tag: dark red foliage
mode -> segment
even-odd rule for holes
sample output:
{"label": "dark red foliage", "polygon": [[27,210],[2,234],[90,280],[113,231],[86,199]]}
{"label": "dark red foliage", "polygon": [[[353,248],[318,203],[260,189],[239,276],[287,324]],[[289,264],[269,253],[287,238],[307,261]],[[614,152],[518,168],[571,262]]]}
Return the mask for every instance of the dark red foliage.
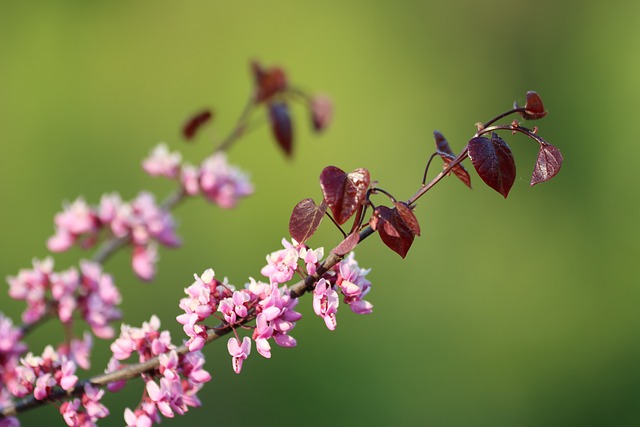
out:
{"label": "dark red foliage", "polygon": [[499,137],[496,133],[492,133],[491,139],[484,137],[476,137],[470,140],[468,144],[468,153],[472,163],[478,174],[486,184],[501,194],[506,198],[515,180],[516,172],[516,167],[512,153],[506,142]]}
{"label": "dark red foliage", "polygon": [[530,183],[531,186],[548,180],[554,177],[559,171],[561,167],[563,159],[562,155],[559,149],[552,145],[548,144],[541,144],[536,164],[535,165]]}
{"label": "dark red foliage", "polygon": [[287,104],[283,103],[271,103],[269,106],[270,116],[269,114],[273,134],[276,140],[287,156],[291,156],[293,149],[293,133],[292,124]]}
{"label": "dark red foliage", "polygon": [[258,62],[252,62],[252,68],[256,86],[255,101],[260,103],[268,100],[276,94],[285,91],[288,85],[285,72],[280,67],[275,67],[268,69],[264,69]]}
{"label": "dark red foliage", "polygon": [[309,198],[307,198],[298,203],[295,207],[291,215],[289,223],[289,230],[291,237],[300,243],[304,243],[307,240],[315,233],[326,211],[327,206],[324,202],[317,206],[313,200]]}
{"label": "dark red foliage", "polygon": [[397,209],[391,209],[385,206],[378,206],[375,210],[370,222],[372,229],[377,230],[384,244],[402,257],[405,258],[414,240],[416,234],[406,222]]}
{"label": "dark red foliage", "polygon": [[320,184],[323,194],[325,203],[329,206],[336,222],[341,225],[345,223],[360,207],[365,201],[370,182],[370,176],[368,170],[363,168],[359,168],[348,174],[334,166],[329,166],[322,170],[320,177]]}
{"label": "dark red foliage", "polygon": [[420,236],[420,227],[418,221],[413,212],[413,209],[403,202],[396,202],[395,206],[397,213],[404,223],[409,229],[412,232],[416,235]]}
{"label": "dark red foliage", "polygon": [[[436,143],[436,153],[443,159],[444,163],[445,170],[456,157],[444,136],[438,131],[434,131],[434,135]],[[457,164],[459,165],[454,166],[451,171],[467,186],[471,188],[470,176],[462,164]]]}
{"label": "dark red foliage", "polygon": [[205,124],[210,121],[213,116],[211,111],[207,109],[197,113],[188,119],[185,123],[182,129],[182,133],[186,140],[190,140],[194,138],[197,133],[202,127]]}
{"label": "dark red foliage", "polygon": [[524,108],[526,111],[518,113],[525,119],[528,120],[532,120],[539,119],[546,116],[547,112],[545,110],[541,99],[537,93],[533,91],[528,91],[526,97],[527,102]]}
{"label": "dark red foliage", "polygon": [[331,252],[341,256],[345,255],[354,249],[357,245],[359,241],[359,233],[356,231],[354,231],[341,242],[338,246],[334,248]]}

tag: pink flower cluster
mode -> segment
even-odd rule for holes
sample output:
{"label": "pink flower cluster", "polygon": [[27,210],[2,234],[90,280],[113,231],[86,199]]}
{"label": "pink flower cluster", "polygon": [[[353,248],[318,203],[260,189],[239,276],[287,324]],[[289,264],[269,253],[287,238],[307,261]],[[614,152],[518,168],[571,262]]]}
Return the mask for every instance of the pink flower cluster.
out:
{"label": "pink flower cluster", "polygon": [[339,303],[339,296],[336,290],[337,287],[344,297],[344,301],[351,309],[355,314],[367,314],[371,313],[373,308],[372,304],[362,299],[370,290],[371,284],[365,277],[370,270],[360,269],[354,257],[354,253],[351,252],[348,257],[336,265],[331,271],[318,281],[313,293],[313,304],[314,312],[324,320],[326,325],[329,330],[335,330],[337,323],[336,315]]}
{"label": "pink flower cluster", "polygon": [[[285,347],[294,347],[297,341],[288,334],[302,316],[294,310],[299,301],[290,297],[286,287],[279,288],[277,284],[269,284],[253,280],[239,291],[233,286],[215,279],[213,270],[208,269],[200,276],[195,276],[195,282],[185,290],[188,296],[180,301],[180,308],[186,312],[176,317],[190,339],[186,343],[192,351],[203,347],[207,336],[207,327],[202,323],[210,316],[219,313],[216,317],[223,319],[228,326],[234,329],[253,319],[257,319],[253,334],[258,353],[267,358],[271,356],[271,348],[268,340],[273,338],[276,344]],[[232,365],[235,372],[239,374],[243,362],[249,355],[251,348],[251,341],[247,336],[240,342],[237,336],[229,340],[228,349],[232,359]]]}
{"label": "pink flower cluster", "polygon": [[[13,326],[12,320],[0,312],[0,407],[4,406],[10,402],[10,389],[18,389],[16,369],[20,362],[20,356],[26,351],[27,347],[21,340],[23,335],[21,330]],[[18,426],[20,422],[15,418],[10,418],[15,421],[0,420],[0,427]]]}
{"label": "pink flower cluster", "polygon": [[96,421],[109,415],[109,411],[100,401],[104,394],[104,390],[85,382],[83,393],[81,398],[76,398],[62,403],[60,407],[60,411],[67,425],[71,427],[93,427],[97,426]]}
{"label": "pink flower cluster", "polygon": [[103,195],[99,206],[91,207],[81,198],[68,205],[64,205],[64,211],[55,215],[56,232],[47,242],[48,249],[55,253],[67,250],[77,243],[84,248],[92,246],[99,240],[101,230],[106,229],[116,238],[129,239],[133,246],[132,266],[136,274],[143,280],[151,280],[155,274],[155,264],[157,260],[157,242],[169,247],[179,246],[180,242],[175,233],[175,224],[171,215],[157,205],[152,194],[142,191],[132,202],[123,202],[117,193]]}
{"label": "pink flower cluster", "polygon": [[248,175],[236,167],[229,165],[225,154],[221,152],[212,155],[204,159],[199,168],[187,163],[182,164],[182,155],[178,152],[170,152],[166,144],[162,143],[155,147],[147,158],[143,160],[143,168],[150,176],[162,176],[172,179],[178,178],[185,193],[192,196],[201,193],[207,200],[224,208],[232,208],[236,206],[238,200],[253,193],[253,187],[249,180]]}
{"label": "pink flower cluster", "polygon": [[[46,347],[42,356],[34,356],[31,352],[21,359],[20,356],[27,348],[20,340],[22,334],[19,329],[13,327],[9,319],[0,314],[0,406],[4,406],[9,403],[11,395],[21,398],[32,394],[35,399],[44,400],[50,397],[55,387],[59,387],[66,391],[71,391],[76,385],[79,378],[75,375],[76,367],[89,368],[89,354],[92,343],[90,334],[86,333],[83,340],[74,339],[67,345],[62,345],[56,352],[51,345]],[[108,411],[98,402],[100,398],[93,395],[91,405],[84,397],[81,402],[87,413],[76,416],[65,415],[65,420],[69,426],[94,426],[93,421],[107,415]],[[17,418],[8,418],[0,421],[0,427],[16,427],[20,425]],[[79,405],[74,410],[78,411]]]}
{"label": "pink flower cluster", "polygon": [[[188,295],[180,301],[180,308],[185,312],[176,318],[189,338],[187,344],[190,350],[199,350],[205,345],[208,328],[203,322],[211,316],[223,320],[224,326],[232,329],[235,336],[229,339],[227,347],[232,359],[232,367],[236,373],[240,373],[243,363],[249,357],[252,342],[249,337],[239,338],[235,330],[255,318],[256,324],[251,335],[259,354],[266,358],[271,358],[270,338],[281,347],[292,347],[296,345],[295,339],[289,335],[302,315],[294,310],[299,300],[290,297],[286,286],[279,286],[292,279],[296,272],[309,275],[315,274],[324,253],[323,248],[312,249],[295,241],[289,242],[283,239],[283,248],[267,256],[267,265],[261,269],[261,273],[270,279],[268,284],[252,279],[240,291],[226,282],[218,282],[212,269],[206,270],[201,276],[195,275],[195,282],[184,291]],[[372,312],[372,305],[362,298],[370,291],[371,283],[364,278],[369,270],[360,269],[352,253],[348,257],[320,278],[314,292],[314,311],[324,319],[329,330],[335,329],[339,298],[336,289],[340,289],[346,302],[356,314],[366,314]],[[301,261],[304,265],[304,269],[299,265]]]}
{"label": "pink flower cluster", "polygon": [[52,392],[54,387],[58,386],[67,391],[72,390],[79,378],[75,375],[76,368],[76,364],[71,360],[55,351],[52,346],[47,346],[41,356],[35,356],[31,353],[20,359],[20,365],[16,367],[16,380],[12,385],[10,390],[13,395],[17,397],[23,397],[32,393],[37,400],[44,400],[48,398]]}
{"label": "pink flower cluster", "polygon": [[113,338],[114,332],[110,322],[120,319],[121,313],[116,307],[121,301],[121,296],[110,275],[102,272],[102,268],[99,264],[87,261],[80,261],[80,271],[74,268],[59,272],[53,272],[53,259],[49,257],[41,261],[33,260],[33,270],[24,269],[19,271],[18,276],[9,276],[7,280],[10,286],[9,294],[12,298],[26,301],[27,307],[21,316],[24,322],[30,324],[39,320],[49,311],[56,314],[62,323],[71,324],[73,313],[79,312],[84,320],[88,323],[95,335],[101,338]]}
{"label": "pink flower cluster", "polygon": [[[126,408],[124,415],[127,426],[149,426],[160,421],[160,414],[170,418],[177,414],[181,415],[188,411],[188,407],[197,407],[201,405],[196,393],[211,379],[210,374],[203,369],[204,357],[201,352],[197,351],[181,355],[176,352],[176,348],[171,342],[170,332],[166,331],[160,331],[160,320],[154,315],[149,322],[144,322],[141,328],[136,328],[122,324],[120,337],[112,343],[111,348],[113,355],[109,363],[108,371],[114,371],[124,368],[120,362],[127,359],[137,352],[139,362],[144,362],[157,356],[160,362],[158,369],[151,373],[147,373],[142,376],[146,384],[145,393],[138,407],[133,410]],[[124,386],[124,382],[115,382],[107,387],[112,391],[116,391]]]}

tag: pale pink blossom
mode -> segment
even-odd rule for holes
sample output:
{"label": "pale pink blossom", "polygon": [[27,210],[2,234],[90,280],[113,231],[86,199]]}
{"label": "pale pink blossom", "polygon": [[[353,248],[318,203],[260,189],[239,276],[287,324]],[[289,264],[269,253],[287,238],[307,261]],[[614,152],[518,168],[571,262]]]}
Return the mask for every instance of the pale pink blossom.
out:
{"label": "pale pink blossom", "polygon": [[203,161],[200,169],[200,187],[205,197],[210,201],[217,204],[223,208],[231,208],[235,207],[239,199],[252,194],[254,190],[247,174],[242,172],[238,167],[228,165],[226,154],[219,152],[207,158]]}
{"label": "pale pink blossom", "polygon": [[313,293],[313,307],[316,314],[323,318],[328,329],[334,331],[337,325],[337,320],[336,315],[339,302],[338,295],[328,282],[322,277],[317,283]]}
{"label": "pale pink blossom", "polygon": [[169,178],[176,178],[180,169],[180,165],[182,160],[182,155],[178,152],[170,152],[167,143],[160,143],[154,147],[149,156],[143,160],[142,165],[145,172],[152,176],[163,176]]}
{"label": "pale pink blossom", "polygon": [[247,358],[250,353],[251,347],[251,340],[248,336],[243,338],[242,344],[238,343],[240,342],[234,337],[230,338],[227,345],[229,353],[232,357],[232,365],[234,370],[238,375],[241,371],[243,362]]}

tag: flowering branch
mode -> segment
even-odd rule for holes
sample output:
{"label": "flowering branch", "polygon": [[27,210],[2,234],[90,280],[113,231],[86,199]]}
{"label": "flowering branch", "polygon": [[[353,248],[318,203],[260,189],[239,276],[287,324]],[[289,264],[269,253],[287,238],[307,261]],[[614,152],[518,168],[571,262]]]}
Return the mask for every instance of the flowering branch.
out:
{"label": "flowering branch", "polygon": [[[28,302],[23,318],[29,327],[14,328],[10,320],[0,314],[0,331],[8,338],[0,342],[0,377],[5,385],[0,388],[0,427],[19,425],[15,415],[46,403],[56,403],[68,426],[92,426],[110,413],[99,401],[106,390],[117,392],[127,380],[139,377],[146,383],[140,403],[123,414],[128,426],[149,426],[165,417],[185,414],[189,407],[201,406],[196,394],[211,377],[204,368],[203,346],[232,333],[227,345],[234,371],[239,374],[254,342],[260,356],[271,358],[271,341],[282,347],[297,346],[291,332],[302,315],[294,310],[301,295],[312,292],[314,311],[331,331],[337,327],[337,312],[341,301],[357,314],[371,314],[373,306],[364,299],[372,287],[366,276],[370,270],[359,267],[352,250],[376,231],[385,245],[404,258],[421,230],[414,212],[416,201],[451,172],[470,188],[470,176],[461,163],[468,158],[483,181],[506,198],[516,176],[511,150],[496,132],[505,131],[524,134],[539,144],[540,150],[530,185],[546,181],[557,174],[563,161],[560,151],[514,119],[510,125],[493,124],[515,113],[527,121],[547,115],[536,92],[528,92],[526,106],[513,108],[481,125],[459,155],[455,156],[444,136],[435,131],[436,151],[429,159],[418,191],[405,202],[398,201],[391,193],[371,183],[369,171],[363,167],[347,173],[332,165],[320,173],[321,204],[306,198],[295,206],[288,224],[292,241],[282,240],[284,248],[267,255],[267,264],[259,271],[269,282],[250,280],[241,289],[218,279],[211,268],[196,276],[178,305],[184,312],[176,317],[188,338],[182,345],[173,345],[169,332],[160,330],[160,320],[154,315],[139,328],[122,324],[120,334],[110,346],[113,355],[104,373],[82,381],[75,375],[76,367],[89,368],[90,334],[76,341],[71,334],[72,314],[78,311],[98,338],[114,338],[111,322],[121,318],[116,306],[121,300],[110,275],[102,272],[101,264],[122,247],[133,245],[132,267],[141,279],[149,280],[155,275],[155,242],[171,246],[179,244],[169,211],[189,196],[199,194],[227,209],[253,190],[244,174],[226,164],[224,153],[246,131],[252,111],[264,104],[268,110],[271,130],[279,146],[288,157],[293,153],[293,129],[287,101],[301,98],[310,108],[313,127],[318,131],[325,128],[332,113],[327,98],[310,96],[290,86],[281,68],[264,69],[256,63],[252,65],[256,87],[231,133],[215,149],[199,168],[181,163],[181,157],[160,144],[142,164],[148,174],[180,180],[181,186],[158,206],[151,195],[142,192],[132,203],[123,203],[117,195],[104,195],[99,207],[91,208],[81,198],[56,216],[56,233],[47,244],[52,251],[63,251],[76,244],[86,248],[95,245],[104,229],[112,232],[89,261],[81,261],[80,269],[54,273],[52,260],[34,261],[34,268],[8,278],[11,296]],[[40,357],[29,353],[21,358],[27,347],[20,340],[30,328],[56,315],[69,333],[57,350],[48,345]],[[324,248],[312,249],[304,243],[314,234],[326,214],[345,237],[324,259]],[[185,138],[190,139],[213,117],[211,111],[202,111],[190,119],[183,128]],[[427,183],[428,168],[436,155],[443,159],[443,169]],[[373,195],[385,195],[393,206],[373,204]],[[240,337],[239,330],[252,330],[251,337]],[[352,219],[349,234],[340,227]],[[296,274],[303,278],[287,287]],[[137,354],[137,363],[123,363]],[[373,210],[367,221],[365,212]],[[52,299],[44,298],[51,291]]]}

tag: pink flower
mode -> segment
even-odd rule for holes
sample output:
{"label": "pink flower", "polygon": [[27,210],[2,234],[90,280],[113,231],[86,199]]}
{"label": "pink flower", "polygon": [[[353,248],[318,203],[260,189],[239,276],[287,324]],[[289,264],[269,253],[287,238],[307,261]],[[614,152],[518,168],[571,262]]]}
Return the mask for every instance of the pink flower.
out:
{"label": "pink flower", "polygon": [[132,262],[132,267],[137,276],[142,280],[149,281],[155,277],[155,265],[158,261],[157,246],[153,243],[146,246],[135,246],[133,251]]}
{"label": "pink flower", "polygon": [[234,338],[229,339],[227,347],[229,352],[232,357],[232,365],[235,372],[239,374],[241,370],[243,362],[247,358],[250,353],[251,347],[251,340],[248,336],[243,338],[242,344],[239,344],[238,339]]}
{"label": "pink flower", "polygon": [[297,264],[299,257],[299,251],[296,246],[299,244],[294,240],[290,244],[286,239],[282,239],[282,242],[284,249],[272,253],[266,257],[268,264],[261,269],[261,274],[269,278],[272,285],[273,284],[279,284],[287,282],[293,277],[294,273],[298,266]]}
{"label": "pink flower", "polygon": [[53,268],[53,259],[48,257],[41,261],[33,259],[33,270],[21,269],[17,276],[10,276],[6,278],[9,285],[9,294],[12,298],[26,301],[27,307],[22,314],[22,321],[28,324],[32,323],[40,319],[46,311],[47,304],[46,297],[47,290],[50,288],[50,278]]}
{"label": "pink flower", "polygon": [[337,325],[337,320],[336,316],[339,299],[337,293],[323,277],[317,283],[313,293],[313,307],[316,314],[323,318],[328,329],[334,331]]}
{"label": "pink flower", "polygon": [[187,353],[183,358],[181,366],[183,375],[188,378],[188,380],[194,383],[201,384],[208,382],[211,378],[211,375],[206,371],[203,368],[205,362],[204,355],[199,351]]}
{"label": "pink flower", "polygon": [[182,400],[182,395],[183,391],[180,382],[170,381],[165,378],[160,378],[160,386],[152,380],[147,381],[146,388],[148,394],[150,398],[156,405],[159,411],[166,417],[173,418],[175,412],[181,415],[187,410],[186,406]]}
{"label": "pink flower", "polygon": [[[49,250],[56,252],[64,251],[70,248],[80,236],[84,234],[95,235],[99,230],[99,221],[97,215],[87,204],[82,198],[79,198],[71,204],[65,204],[63,212],[56,214],[54,222],[56,226],[56,234],[49,239],[47,245]],[[90,245],[95,236],[86,242]]]}
{"label": "pink flower", "polygon": [[371,283],[365,277],[370,271],[370,269],[363,269],[359,268],[358,264],[354,257],[354,253],[352,251],[349,256],[338,264],[338,275],[335,283],[340,287],[341,291],[345,297],[344,300],[350,307],[352,311],[357,314],[370,314],[374,306],[363,299],[366,294],[368,294],[371,288]]}
{"label": "pink flower", "polygon": [[307,273],[310,275],[314,275],[319,264],[319,261],[323,258],[324,254],[324,249],[325,248],[321,247],[315,250],[305,247],[301,248],[299,254],[300,258],[304,260]]}
{"label": "pink flower", "polygon": [[92,427],[96,426],[95,422],[99,419],[106,417],[109,413],[108,409],[98,401],[103,397],[104,391],[87,383],[84,387],[84,392],[81,399],[75,399],[62,403],[60,407],[60,412],[68,426],[77,427]]}
{"label": "pink flower", "polygon": [[87,382],[84,387],[84,393],[82,397],[82,404],[91,420],[94,421],[98,419],[106,417],[109,413],[108,409],[100,403],[100,399],[104,396],[104,390],[94,386]]}
{"label": "pink flower", "polygon": [[180,181],[185,192],[187,194],[191,196],[198,194],[200,190],[199,181],[199,176],[200,172],[195,166],[188,164],[183,164],[181,171],[180,177]]}
{"label": "pink flower", "polygon": [[235,207],[239,199],[247,196],[253,193],[253,187],[249,181],[248,175],[236,167],[228,165],[225,153],[219,152],[205,159],[202,164],[200,170],[200,187],[205,197],[210,201],[217,204],[223,208],[229,209]]}
{"label": "pink flower", "polygon": [[61,364],[60,374],[58,380],[60,387],[65,390],[70,390],[74,387],[78,380],[78,378],[75,374],[76,366],[74,362],[70,360],[68,360]]}
{"label": "pink flower", "polygon": [[153,149],[148,157],[144,159],[142,165],[145,172],[152,176],[164,176],[168,178],[176,178],[180,169],[180,164],[182,160],[182,155],[178,152],[170,153],[167,143],[160,143]]}
{"label": "pink flower", "polygon": [[135,412],[128,408],[126,408],[124,412],[124,418],[126,422],[126,427],[151,427],[153,424],[153,422],[149,415],[141,409],[137,409]]}

